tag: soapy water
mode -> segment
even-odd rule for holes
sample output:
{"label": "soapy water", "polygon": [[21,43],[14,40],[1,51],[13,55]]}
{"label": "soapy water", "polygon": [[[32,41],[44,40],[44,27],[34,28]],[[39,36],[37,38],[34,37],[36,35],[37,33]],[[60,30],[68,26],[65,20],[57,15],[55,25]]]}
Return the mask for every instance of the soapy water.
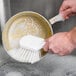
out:
{"label": "soapy water", "polygon": [[[50,72],[49,70],[49,73],[46,69],[46,71],[41,70],[42,67],[40,66],[38,69],[37,67],[33,65],[20,63],[16,62],[9,62],[1,66],[0,67],[0,76],[76,76],[76,67],[73,66],[64,68],[56,69],[55,70]],[[51,67],[50,66],[50,68],[51,68]],[[52,70],[53,70],[53,69],[52,68]]]}
{"label": "soapy water", "polygon": [[66,75],[64,76],[76,76],[76,67],[74,67],[72,68],[64,70],[66,71]]}
{"label": "soapy water", "polygon": [[17,63],[13,63],[9,62],[0,67],[0,76],[30,76],[29,69],[28,70],[29,67],[25,65],[20,63],[21,64]]}
{"label": "soapy water", "polygon": [[17,63],[11,62],[13,63],[9,62],[5,64],[0,67],[0,76],[47,76],[44,72],[37,69],[38,68],[33,67],[33,65],[27,64]]}
{"label": "soapy water", "polygon": [[55,71],[50,73],[50,76],[76,76],[76,67],[71,67],[73,68],[63,69],[59,69]]}
{"label": "soapy water", "polygon": [[24,76],[19,72],[15,72],[17,71],[13,72],[9,72],[4,76]]}

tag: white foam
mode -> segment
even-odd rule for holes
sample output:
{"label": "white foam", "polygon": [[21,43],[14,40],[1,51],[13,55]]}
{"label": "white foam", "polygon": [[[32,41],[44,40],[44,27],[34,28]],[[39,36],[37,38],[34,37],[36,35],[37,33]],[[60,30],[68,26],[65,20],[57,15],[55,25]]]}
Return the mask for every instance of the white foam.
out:
{"label": "white foam", "polygon": [[9,72],[4,76],[24,76],[19,72]]}

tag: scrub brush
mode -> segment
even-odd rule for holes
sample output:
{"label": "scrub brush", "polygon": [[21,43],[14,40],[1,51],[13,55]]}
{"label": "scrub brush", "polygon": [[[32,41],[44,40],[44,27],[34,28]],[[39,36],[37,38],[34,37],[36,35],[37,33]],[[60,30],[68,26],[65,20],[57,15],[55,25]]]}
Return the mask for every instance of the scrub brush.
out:
{"label": "scrub brush", "polygon": [[34,63],[40,60],[41,58],[41,54],[40,49],[43,48],[44,44],[45,46],[45,40],[42,38],[30,35],[26,35],[28,36],[23,36],[20,40],[19,42],[20,48],[16,48],[11,50],[10,51],[9,53],[11,57],[18,61],[23,62],[30,63]]}

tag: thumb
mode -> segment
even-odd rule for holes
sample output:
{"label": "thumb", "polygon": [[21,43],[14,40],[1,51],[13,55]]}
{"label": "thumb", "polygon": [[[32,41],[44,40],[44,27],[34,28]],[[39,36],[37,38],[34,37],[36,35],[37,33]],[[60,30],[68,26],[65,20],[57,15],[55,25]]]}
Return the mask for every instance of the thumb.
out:
{"label": "thumb", "polygon": [[45,44],[43,47],[44,51],[48,51],[49,47],[49,42],[47,40]]}

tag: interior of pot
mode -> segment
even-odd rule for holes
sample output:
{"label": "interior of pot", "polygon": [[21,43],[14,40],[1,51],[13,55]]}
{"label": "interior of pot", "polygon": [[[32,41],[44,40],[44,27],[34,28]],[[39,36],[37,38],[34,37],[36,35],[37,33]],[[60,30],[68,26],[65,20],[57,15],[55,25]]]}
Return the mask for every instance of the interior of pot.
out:
{"label": "interior of pot", "polygon": [[[46,39],[52,35],[53,33],[52,28],[48,21],[42,16],[40,14],[33,12],[29,11],[25,12],[27,11],[23,12],[21,12],[15,15],[8,20],[3,31],[2,35],[2,39],[4,47],[6,50],[7,51],[11,51],[9,50],[17,47],[19,46],[17,44],[16,46],[14,42],[18,41],[20,38],[24,36],[29,34],[40,37]],[[43,49],[41,49],[41,52],[42,56],[46,54],[46,51],[45,53]],[[23,23],[26,25],[23,27],[19,24]],[[33,21],[35,24],[35,25],[31,22]],[[25,22],[28,21],[29,21],[29,23]]]}

